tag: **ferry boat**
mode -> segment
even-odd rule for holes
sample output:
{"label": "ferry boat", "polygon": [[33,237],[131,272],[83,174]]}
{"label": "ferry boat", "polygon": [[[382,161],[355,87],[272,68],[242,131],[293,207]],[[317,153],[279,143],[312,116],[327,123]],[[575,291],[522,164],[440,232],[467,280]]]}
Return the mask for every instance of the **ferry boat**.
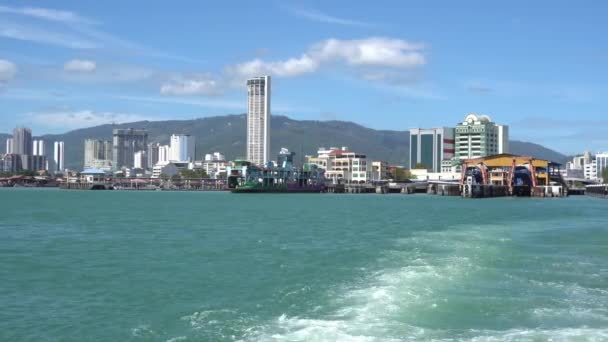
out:
{"label": "ferry boat", "polygon": [[228,182],[229,190],[234,193],[320,193],[326,190],[325,183],[324,170],[315,165],[305,164],[300,168],[293,167],[293,158],[295,153],[282,149],[278,159],[277,165],[270,163],[264,167],[259,167],[245,161],[237,161],[235,164],[235,169],[229,173]]}

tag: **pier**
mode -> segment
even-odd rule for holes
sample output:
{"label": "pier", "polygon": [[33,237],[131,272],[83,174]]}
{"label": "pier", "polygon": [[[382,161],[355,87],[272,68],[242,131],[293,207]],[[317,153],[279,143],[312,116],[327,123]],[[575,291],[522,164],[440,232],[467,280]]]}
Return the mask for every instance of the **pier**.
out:
{"label": "pier", "polygon": [[585,194],[589,196],[597,197],[601,198],[608,199],[608,184],[599,184],[595,185],[590,185],[586,186],[585,190]]}
{"label": "pier", "polygon": [[171,191],[223,191],[227,190],[227,181],[222,179],[181,179],[177,181],[142,178],[119,178],[115,179],[100,180],[91,182],[87,181],[73,181],[65,182],[60,185],[60,189],[71,190],[124,190],[147,191],[158,191],[162,190]]}

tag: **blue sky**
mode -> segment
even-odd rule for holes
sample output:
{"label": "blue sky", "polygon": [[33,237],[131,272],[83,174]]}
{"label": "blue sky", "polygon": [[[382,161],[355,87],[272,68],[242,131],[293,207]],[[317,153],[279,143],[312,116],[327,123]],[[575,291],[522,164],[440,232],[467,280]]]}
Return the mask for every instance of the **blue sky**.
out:
{"label": "blue sky", "polygon": [[246,112],[245,78],[262,74],[273,75],[273,113],[300,119],[353,121],[372,128],[404,130],[415,127],[453,126],[471,112],[487,114],[500,123],[511,125],[511,138],[539,143],[566,153],[608,150],[608,107],[606,103],[608,72],[608,1],[506,1],[384,1],[366,2],[344,1],[272,1],[262,2],[240,1],[106,1],[0,2],[0,132],[9,132],[15,125],[30,125],[36,134],[55,133],[98,124],[139,120],[183,119]]}

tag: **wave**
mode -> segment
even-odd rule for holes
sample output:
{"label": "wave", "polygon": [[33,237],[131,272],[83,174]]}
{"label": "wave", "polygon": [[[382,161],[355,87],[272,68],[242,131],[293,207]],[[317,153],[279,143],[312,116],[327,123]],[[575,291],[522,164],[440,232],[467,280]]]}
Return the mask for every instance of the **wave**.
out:
{"label": "wave", "polygon": [[[496,225],[454,227],[449,230],[416,233],[407,238],[397,240],[393,249],[385,252],[379,262],[380,270],[368,276],[360,283],[338,288],[331,304],[336,310],[321,317],[288,316],[284,314],[265,324],[249,330],[238,340],[243,341],[442,341],[537,341],[541,340],[564,341],[600,341],[608,338],[608,329],[602,328],[608,320],[608,313],[595,307],[576,307],[577,295],[585,293],[585,302],[596,300],[606,303],[604,290],[587,289],[575,284],[566,285],[550,283],[545,285],[552,286],[563,294],[559,307],[531,307],[526,298],[517,298],[508,290],[532,291],[528,295],[533,296],[539,285],[495,267],[504,261],[505,244],[512,244],[508,227]],[[563,326],[552,326],[547,324],[559,314],[578,317],[577,322],[591,318],[599,325],[574,327],[565,322]]]}

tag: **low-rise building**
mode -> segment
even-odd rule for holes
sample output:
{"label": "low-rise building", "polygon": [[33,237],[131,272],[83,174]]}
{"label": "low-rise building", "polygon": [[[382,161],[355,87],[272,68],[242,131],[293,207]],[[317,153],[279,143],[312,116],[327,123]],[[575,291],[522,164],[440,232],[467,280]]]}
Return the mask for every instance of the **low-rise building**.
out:
{"label": "low-rise building", "polygon": [[158,163],[153,167],[152,174],[151,178],[161,178],[161,175],[166,175],[170,177],[178,174],[179,170],[177,166],[173,163]]}
{"label": "low-rise building", "polygon": [[371,165],[370,176],[370,181],[374,182],[376,181],[387,180],[388,178],[388,163],[383,161],[372,161]]}
{"label": "low-rise building", "polygon": [[102,170],[90,168],[83,170],[80,174],[80,180],[81,182],[92,183],[104,182],[105,180],[106,174],[107,173]]}
{"label": "low-rise building", "polygon": [[307,163],[315,165],[325,170],[325,178],[331,181],[335,184],[342,183],[365,183],[371,178],[368,172],[367,157],[365,154],[356,153],[350,150],[346,147],[341,148],[319,149],[316,157],[306,156]]}

